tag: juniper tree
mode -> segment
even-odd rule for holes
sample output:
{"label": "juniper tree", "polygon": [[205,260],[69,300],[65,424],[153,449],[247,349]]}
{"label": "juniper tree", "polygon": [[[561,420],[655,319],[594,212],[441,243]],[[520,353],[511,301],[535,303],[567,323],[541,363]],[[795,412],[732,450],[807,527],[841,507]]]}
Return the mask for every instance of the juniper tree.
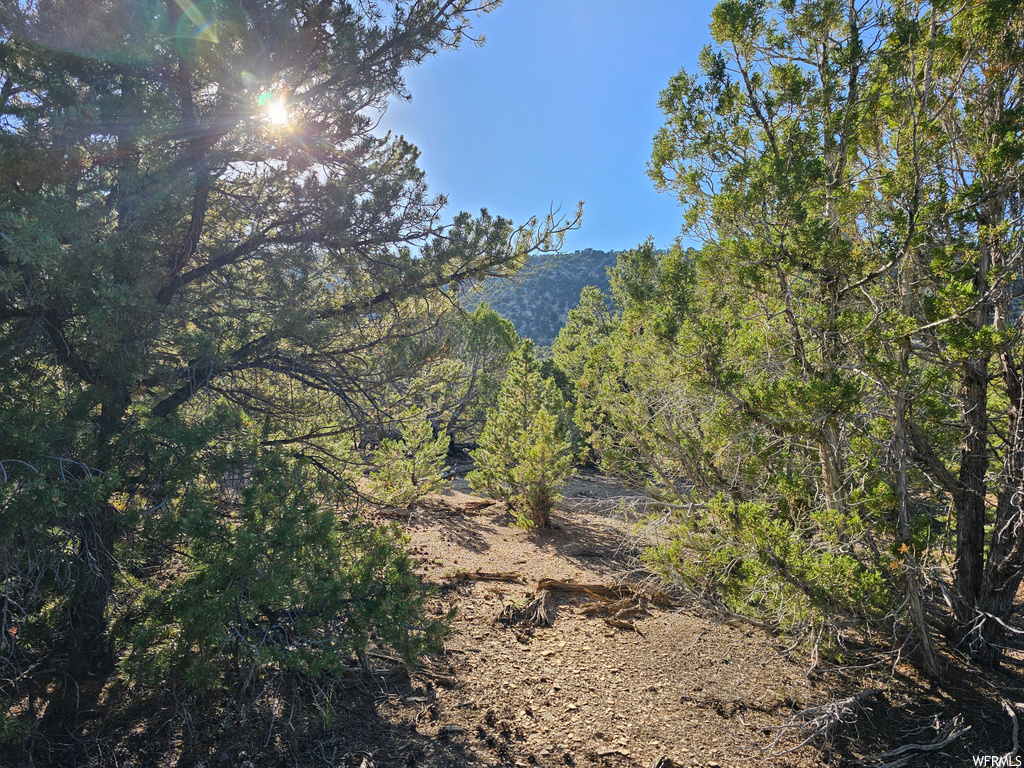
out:
{"label": "juniper tree", "polygon": [[[1022,251],[1020,206],[1023,18],[1013,4],[985,1],[961,10],[944,3],[723,1],[713,12],[714,44],[702,53],[698,72],[680,72],[661,96],[667,122],[656,138],[650,173],[661,188],[676,192],[684,206],[688,231],[705,242],[696,268],[703,298],[672,341],[691,363],[704,392],[723,398],[754,458],[780,462],[775,473],[819,519],[832,521],[842,548],[881,535],[864,553],[876,569],[892,558],[894,587],[907,592],[927,659],[928,633],[919,587],[930,536],[940,530],[947,509],[956,538],[952,586],[954,640],[984,664],[996,662],[1024,569],[1022,366],[1020,312]],[[777,487],[769,495],[782,502],[792,492]],[[757,483],[743,492],[759,495],[770,489]]]}
{"label": "juniper tree", "polygon": [[513,324],[482,302],[469,315],[456,306],[434,330],[430,360],[417,377],[408,382],[401,395],[405,399],[419,404],[437,425],[454,442],[474,442],[482,431],[487,413],[493,409],[512,357],[521,342]]}

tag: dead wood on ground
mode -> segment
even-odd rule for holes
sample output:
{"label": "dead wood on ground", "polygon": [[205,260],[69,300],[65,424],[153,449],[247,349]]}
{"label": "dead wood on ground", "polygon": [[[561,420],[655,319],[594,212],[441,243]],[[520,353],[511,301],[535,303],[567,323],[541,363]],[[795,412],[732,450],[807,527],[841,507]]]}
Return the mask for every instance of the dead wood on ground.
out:
{"label": "dead wood on ground", "polygon": [[513,603],[505,606],[495,620],[513,626],[521,624],[529,624],[535,626],[552,626],[555,620],[556,608],[550,592],[542,589],[531,602],[524,606]]}
{"label": "dead wood on ground", "polygon": [[455,581],[459,582],[480,581],[496,581],[525,584],[527,580],[522,575],[512,572],[485,572],[480,570],[471,572],[458,572],[451,577]]}
{"label": "dead wood on ground", "polygon": [[[527,623],[537,626],[552,626],[556,612],[552,593],[570,594],[584,596],[588,601],[578,610],[581,615],[601,618],[610,626],[617,629],[626,629],[644,636],[635,625],[635,621],[652,615],[648,608],[654,606],[664,608],[671,607],[671,602],[664,592],[626,584],[613,585],[587,584],[549,579],[540,579],[537,584],[534,600],[525,607],[505,606],[495,620],[511,625]],[[462,579],[480,579],[511,575],[507,574],[463,574]]]}

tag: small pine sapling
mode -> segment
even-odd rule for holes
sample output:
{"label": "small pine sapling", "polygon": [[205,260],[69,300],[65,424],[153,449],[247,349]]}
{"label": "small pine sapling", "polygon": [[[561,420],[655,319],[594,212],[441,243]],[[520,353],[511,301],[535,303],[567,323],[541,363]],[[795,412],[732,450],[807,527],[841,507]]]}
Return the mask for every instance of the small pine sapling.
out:
{"label": "small pine sapling", "polygon": [[396,506],[408,506],[423,498],[427,494],[444,486],[443,469],[449,446],[449,435],[442,429],[435,436],[432,424],[422,411],[416,411],[404,426],[402,439],[384,439],[375,454],[376,468],[369,474],[370,494],[373,499],[381,503]]}
{"label": "small pine sapling", "polygon": [[550,525],[550,511],[559,498],[559,490],[572,475],[570,442],[559,431],[558,414],[565,406],[554,382],[542,378],[532,342],[527,339],[515,354],[500,393],[497,410],[489,414],[478,449],[472,453],[476,467],[467,477],[473,489],[507,501],[519,525],[525,528]]}

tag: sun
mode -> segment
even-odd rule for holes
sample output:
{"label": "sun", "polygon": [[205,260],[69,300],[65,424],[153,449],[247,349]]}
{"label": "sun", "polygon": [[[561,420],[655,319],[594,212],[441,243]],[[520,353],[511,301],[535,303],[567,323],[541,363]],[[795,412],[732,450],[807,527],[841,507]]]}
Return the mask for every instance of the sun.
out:
{"label": "sun", "polygon": [[266,108],[267,117],[274,125],[284,125],[288,123],[290,118],[289,112],[286,105],[283,100],[279,98],[270,102]]}
{"label": "sun", "polygon": [[258,106],[263,110],[266,117],[272,124],[282,126],[290,122],[290,115],[286,99],[282,94],[275,98],[271,92],[267,91],[260,94],[257,100]]}

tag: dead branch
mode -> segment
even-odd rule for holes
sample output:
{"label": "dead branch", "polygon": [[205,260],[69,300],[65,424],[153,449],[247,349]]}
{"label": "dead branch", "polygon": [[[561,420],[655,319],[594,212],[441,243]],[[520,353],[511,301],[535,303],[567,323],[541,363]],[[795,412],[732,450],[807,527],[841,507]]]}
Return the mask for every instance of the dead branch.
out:
{"label": "dead branch", "polygon": [[[539,579],[534,600],[524,607],[506,605],[494,620],[511,625],[527,623],[537,626],[552,626],[555,616],[555,607],[552,592],[586,595],[591,601],[579,610],[580,615],[600,617],[612,627],[631,630],[645,637],[633,622],[638,619],[650,616],[647,605],[671,607],[672,603],[666,594],[659,591],[624,585],[581,584],[550,579]],[[458,574],[453,578],[460,580],[481,579],[522,582],[522,576],[507,573],[491,574],[478,572]]]}
{"label": "dead branch", "polygon": [[579,611],[580,615],[591,616],[600,616],[612,618],[622,621],[632,619],[649,617],[651,613],[641,606],[635,598],[626,598],[613,602],[593,602],[582,607]]}
{"label": "dead branch", "polygon": [[878,689],[867,689],[851,697],[807,708],[795,714],[789,723],[778,727],[779,733],[770,747],[775,747],[784,734],[793,730],[798,730],[808,734],[798,745],[777,753],[772,753],[773,758],[794,752],[818,739],[830,739],[839,724],[851,721],[866,700],[878,694]]}
{"label": "dead branch", "polygon": [[900,768],[918,760],[919,755],[907,753],[932,752],[945,747],[970,730],[970,726],[964,724],[961,716],[957,715],[940,729],[937,738],[930,742],[924,743],[906,744],[892,750],[865,759],[864,762],[871,765],[875,768]]}
{"label": "dead branch", "polygon": [[554,602],[550,592],[542,589],[531,603],[527,605],[523,612],[523,620],[527,621],[537,626],[552,626],[554,622],[556,610]]}
{"label": "dead branch", "polygon": [[537,590],[548,590],[554,592],[564,592],[578,594],[585,594],[595,599],[609,600],[622,598],[632,594],[633,590],[628,585],[609,586],[594,584],[581,584],[573,582],[566,582],[549,579],[540,579],[537,585]]}
{"label": "dead branch", "polygon": [[598,602],[604,601],[609,602],[617,600],[631,599],[635,601],[640,598],[653,605],[664,608],[673,608],[673,603],[668,594],[663,591],[644,586],[624,584],[614,585],[582,584],[574,582],[559,581],[551,579],[540,579],[537,585],[538,590],[549,590],[553,592],[564,592],[574,594],[583,594]]}
{"label": "dead branch", "polygon": [[522,575],[510,572],[498,572],[494,573],[479,571],[471,572],[458,572],[451,577],[454,581],[461,582],[465,582],[477,580],[482,581],[496,581],[525,584],[527,580]]}
{"label": "dead branch", "polygon": [[1012,720],[1012,750],[1003,757],[1008,765],[1019,752],[1019,724],[1015,708],[1008,700],[1004,699],[1001,702],[1004,709]]}
{"label": "dead branch", "polygon": [[604,617],[603,620],[606,624],[614,628],[630,630],[641,636],[642,638],[646,639],[646,637],[640,629],[636,627],[633,623],[609,617]]}
{"label": "dead branch", "polygon": [[393,665],[386,668],[373,668],[367,664],[363,667],[372,679],[381,681],[392,682],[407,678],[422,677],[430,679],[448,688],[454,688],[458,681],[450,674],[433,669],[429,659],[421,659],[415,667],[411,668],[400,658],[378,651],[369,651],[364,655],[367,659],[372,657],[389,662]]}

